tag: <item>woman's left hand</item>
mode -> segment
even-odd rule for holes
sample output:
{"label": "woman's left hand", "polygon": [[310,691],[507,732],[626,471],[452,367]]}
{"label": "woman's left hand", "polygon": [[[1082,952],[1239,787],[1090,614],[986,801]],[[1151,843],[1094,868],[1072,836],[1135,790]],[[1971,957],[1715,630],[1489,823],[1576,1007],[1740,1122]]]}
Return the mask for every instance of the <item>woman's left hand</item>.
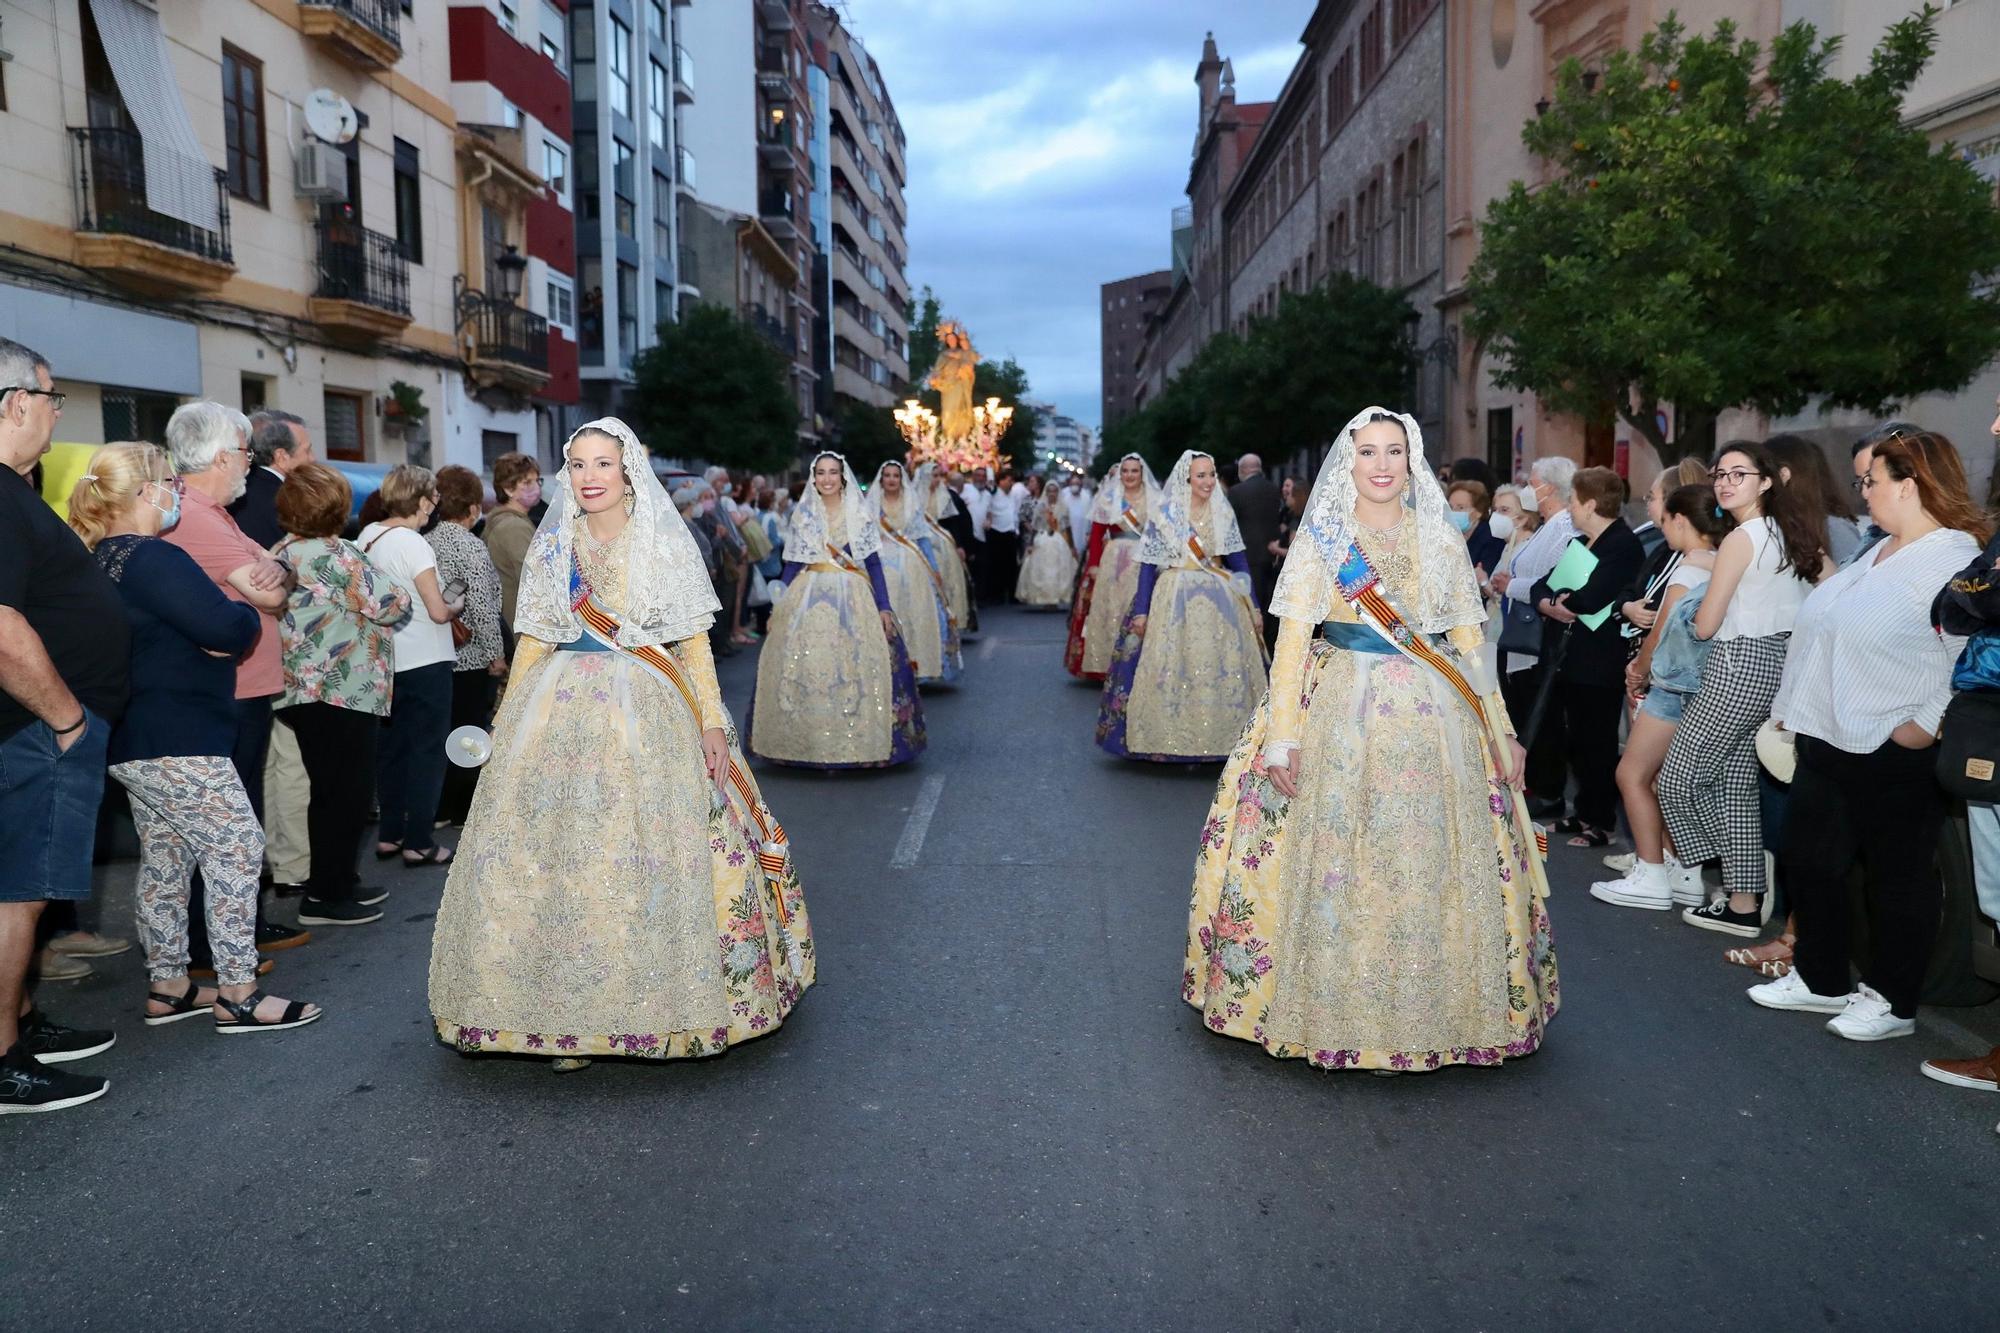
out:
{"label": "woman's left hand", "polygon": [[727,775],[729,760],[728,744],[725,731],[719,727],[709,727],[702,732],[702,745],[706,770],[709,777],[719,788],[723,786]]}
{"label": "woman's left hand", "polygon": [[898,624],[892,611],[884,610],[880,612],[883,627],[886,636],[893,638],[898,634]]}
{"label": "woman's left hand", "polygon": [[1495,747],[1494,757],[1501,781],[1508,786],[1519,786],[1525,765],[1526,753],[1518,739],[1510,736],[1505,739],[1504,746]]}
{"label": "woman's left hand", "polygon": [[1563,624],[1570,624],[1576,622],[1577,616],[1566,607],[1562,598],[1544,599],[1539,608],[1544,616]]}

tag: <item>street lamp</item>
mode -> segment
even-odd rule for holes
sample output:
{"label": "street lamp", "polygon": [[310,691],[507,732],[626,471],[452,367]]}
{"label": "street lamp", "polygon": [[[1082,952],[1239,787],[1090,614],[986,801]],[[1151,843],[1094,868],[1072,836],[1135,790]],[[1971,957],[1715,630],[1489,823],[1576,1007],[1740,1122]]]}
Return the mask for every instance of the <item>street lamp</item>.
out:
{"label": "street lamp", "polygon": [[503,254],[494,261],[497,297],[509,306],[518,303],[528,261],[513,244],[506,244]]}

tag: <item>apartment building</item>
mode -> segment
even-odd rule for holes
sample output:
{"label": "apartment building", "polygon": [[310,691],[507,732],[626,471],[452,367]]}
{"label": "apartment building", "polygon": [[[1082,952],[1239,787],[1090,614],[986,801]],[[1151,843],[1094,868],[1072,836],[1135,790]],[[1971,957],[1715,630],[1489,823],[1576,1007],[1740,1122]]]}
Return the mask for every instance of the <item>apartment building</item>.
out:
{"label": "apartment building", "polygon": [[1162,270],[1102,284],[1100,292],[1101,425],[1105,430],[1132,413],[1136,381],[1138,352],[1150,317],[1157,313],[1172,291],[1172,270]]}
{"label": "apartment building", "polygon": [[[0,330],[49,354],[69,399],[58,434],[68,442],[158,437],[173,408],[190,396],[292,411],[305,418],[326,455],[353,460],[480,463],[481,417],[463,418],[458,410],[481,393],[510,408],[550,389],[532,334],[544,294],[522,286],[523,310],[505,315],[490,304],[461,322],[455,295],[472,287],[493,303],[523,275],[511,262],[493,274],[461,224],[493,176],[506,175],[514,201],[542,190],[542,178],[455,108],[449,15],[444,7],[383,0],[246,0],[156,7],[138,0],[61,0],[53,5],[0,2],[0,31],[11,54],[0,104],[0,169],[10,184],[0,212]],[[394,384],[420,393],[425,421],[389,410]],[[494,234],[519,246],[519,210],[503,202]],[[525,435],[536,420],[532,406],[514,415]]]}
{"label": "apartment building", "polygon": [[828,297],[819,315],[831,359],[832,407],[847,399],[886,407],[909,395],[908,356],[907,208],[904,200],[906,138],[878,66],[833,7],[815,2],[808,9],[813,50],[824,62],[827,114],[824,212],[829,270]]}

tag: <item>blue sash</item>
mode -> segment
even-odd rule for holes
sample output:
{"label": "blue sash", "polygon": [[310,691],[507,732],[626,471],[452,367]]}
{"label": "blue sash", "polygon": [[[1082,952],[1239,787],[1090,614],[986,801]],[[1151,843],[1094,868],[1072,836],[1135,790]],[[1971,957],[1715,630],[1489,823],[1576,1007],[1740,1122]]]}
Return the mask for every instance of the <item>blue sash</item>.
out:
{"label": "blue sash", "polygon": [[1400,656],[1399,649],[1370,626],[1357,622],[1326,621],[1323,627],[1323,636],[1331,645],[1348,651]]}

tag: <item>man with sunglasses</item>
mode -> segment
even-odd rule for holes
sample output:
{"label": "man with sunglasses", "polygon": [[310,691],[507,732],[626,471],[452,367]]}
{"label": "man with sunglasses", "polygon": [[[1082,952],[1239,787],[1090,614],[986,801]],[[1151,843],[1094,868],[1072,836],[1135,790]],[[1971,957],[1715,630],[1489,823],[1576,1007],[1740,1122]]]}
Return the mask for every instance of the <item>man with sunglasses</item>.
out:
{"label": "man with sunglasses", "polygon": [[28,977],[39,918],[49,901],[80,901],[90,896],[95,833],[111,726],[123,711],[129,687],[129,633],[116,588],[75,533],[44,503],[24,478],[48,449],[63,402],[46,359],[19,343],[0,337],[0,553],[0,754],[0,1115],[60,1110],[94,1100],[109,1088],[106,1079],[73,1075],[59,1066],[101,1052],[114,1044],[114,1033],[71,1031],[49,1021],[28,1001]]}

